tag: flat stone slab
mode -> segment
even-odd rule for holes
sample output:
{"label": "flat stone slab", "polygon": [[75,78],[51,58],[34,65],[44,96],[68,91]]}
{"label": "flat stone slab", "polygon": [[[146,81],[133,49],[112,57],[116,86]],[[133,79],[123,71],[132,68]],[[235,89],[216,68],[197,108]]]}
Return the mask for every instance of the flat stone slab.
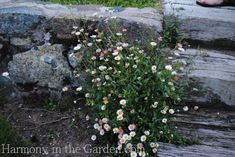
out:
{"label": "flat stone slab", "polygon": [[235,11],[235,7],[208,8],[197,5],[194,0],[165,0],[164,7],[165,7],[164,14],[168,16],[174,13],[178,19],[181,24],[180,26],[180,30],[184,35],[187,40],[191,43],[196,46],[201,46],[217,48],[230,49],[235,49],[235,17],[234,19]]}
{"label": "flat stone slab", "polygon": [[180,58],[188,62],[190,71],[189,76],[191,80],[192,86],[198,89],[198,91],[194,91],[188,95],[191,95],[185,98],[188,100],[194,102],[198,102],[206,104],[224,104],[235,107],[235,58],[232,54],[234,52],[226,51],[207,50],[203,49],[188,49],[184,52],[180,52]]}
{"label": "flat stone slab", "polygon": [[197,141],[199,143],[190,146],[178,147],[172,144],[167,144],[161,142],[158,155],[160,157],[203,157],[235,157],[235,131],[234,133],[235,125],[234,119],[235,117],[235,111],[222,111],[218,109],[211,109],[199,108],[197,111],[193,110],[194,106],[189,106],[189,112],[183,113],[177,113],[175,116],[175,122],[176,122],[180,132],[185,136],[192,139]]}

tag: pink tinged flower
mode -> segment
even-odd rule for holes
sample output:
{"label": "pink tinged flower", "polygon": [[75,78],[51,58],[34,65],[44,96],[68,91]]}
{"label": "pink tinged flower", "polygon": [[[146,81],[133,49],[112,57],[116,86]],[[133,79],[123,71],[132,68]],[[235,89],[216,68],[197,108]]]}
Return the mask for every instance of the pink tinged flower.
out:
{"label": "pink tinged flower", "polygon": [[118,128],[114,128],[113,131],[114,134],[116,134],[120,131],[119,130]]}
{"label": "pink tinged flower", "polygon": [[120,139],[119,143],[120,142],[122,144],[124,144],[126,141],[124,139]]}
{"label": "pink tinged flower", "polygon": [[114,50],[112,54],[113,56],[117,56],[119,53],[119,51],[118,50]]}
{"label": "pink tinged flower", "polygon": [[142,149],[143,148],[143,144],[142,143],[138,143],[137,146],[138,149]]}
{"label": "pink tinged flower", "polygon": [[135,124],[130,124],[128,127],[129,130],[131,131],[135,130],[136,126]]}
{"label": "pink tinged flower", "polygon": [[102,121],[103,123],[107,123],[108,121],[108,119],[107,118],[103,118]]}

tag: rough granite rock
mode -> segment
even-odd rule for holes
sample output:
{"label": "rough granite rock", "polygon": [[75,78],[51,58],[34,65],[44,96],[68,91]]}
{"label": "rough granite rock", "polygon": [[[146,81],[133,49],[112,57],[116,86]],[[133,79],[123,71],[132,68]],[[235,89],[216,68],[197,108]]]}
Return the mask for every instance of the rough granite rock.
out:
{"label": "rough granite rock", "polygon": [[[5,0],[0,2],[0,32],[2,39],[7,42],[2,43],[0,37],[0,42],[5,48],[1,59],[4,60],[4,64],[8,62],[14,54],[21,53],[29,50],[33,47],[39,46],[49,42],[55,44],[63,44],[66,48],[77,43],[75,36],[71,34],[74,25],[80,29],[85,27],[100,28],[105,31],[109,30],[108,28],[120,31],[124,28],[128,30],[127,35],[128,40],[137,39],[144,40],[150,36],[152,36],[157,39],[162,31],[162,25],[163,17],[160,11],[152,8],[145,8],[141,9],[135,8],[123,8],[119,9],[94,5],[62,5],[29,0]],[[73,58],[71,66],[76,66],[77,59]],[[117,18],[118,24],[110,22]],[[7,70],[4,66],[0,66],[0,69]],[[47,38],[49,34],[50,38]]]}
{"label": "rough granite rock", "polygon": [[16,82],[17,83],[37,83],[37,85],[45,87],[54,88],[61,88],[63,84],[63,80],[67,77],[71,77],[72,75],[70,68],[66,59],[62,54],[63,50],[63,46],[58,44],[53,45],[45,44],[45,45],[34,48],[26,52],[19,54],[17,54],[13,56],[13,60],[9,63],[8,68],[10,76],[10,78]]}
{"label": "rough granite rock", "polygon": [[[233,53],[228,51],[205,50],[189,49],[184,52],[180,52],[180,58],[189,62],[190,64],[190,71],[189,76],[192,80],[191,84],[200,91],[192,91],[186,99],[191,102],[198,102],[206,104],[225,104],[230,106],[235,107],[235,56],[228,55]],[[223,54],[227,52],[228,54]]]}

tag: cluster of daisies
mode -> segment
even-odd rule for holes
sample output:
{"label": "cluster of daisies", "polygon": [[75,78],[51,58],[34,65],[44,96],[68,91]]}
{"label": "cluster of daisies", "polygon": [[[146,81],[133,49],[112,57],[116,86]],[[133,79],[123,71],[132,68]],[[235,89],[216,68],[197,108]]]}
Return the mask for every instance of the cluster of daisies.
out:
{"label": "cluster of daisies", "polygon": [[[114,136],[116,139],[113,145],[119,150],[130,154],[131,157],[143,157],[152,156],[156,154],[159,146],[158,142],[164,138],[169,136],[168,141],[173,140],[174,135],[169,128],[169,116],[176,112],[172,107],[175,102],[180,102],[180,98],[178,82],[179,78],[174,63],[166,60],[164,55],[159,54],[158,49],[158,44],[163,40],[159,37],[158,41],[151,41],[147,43],[146,47],[139,47],[125,40],[125,33],[129,30],[123,29],[117,33],[110,33],[109,36],[105,36],[105,33],[101,33],[96,29],[88,30],[75,28],[72,34],[76,35],[78,39],[78,43],[74,48],[74,53],[86,52],[80,67],[86,67],[76,71],[75,76],[80,77],[81,71],[85,71],[88,78],[83,86],[76,87],[76,92],[86,92],[85,97],[89,106],[95,111],[92,116],[95,122],[93,127],[99,135],[92,135],[91,138],[94,141],[104,136]],[[148,55],[151,50],[154,55]],[[68,91],[67,86],[62,91]]]}

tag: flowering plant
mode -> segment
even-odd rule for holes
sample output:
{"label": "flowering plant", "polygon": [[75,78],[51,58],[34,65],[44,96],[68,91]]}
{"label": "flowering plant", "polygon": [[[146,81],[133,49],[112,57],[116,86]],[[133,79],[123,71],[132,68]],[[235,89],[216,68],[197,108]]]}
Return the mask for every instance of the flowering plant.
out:
{"label": "flowering plant", "polygon": [[[126,29],[116,33],[110,32],[110,36],[105,35],[105,33],[101,33],[97,30],[90,31],[82,29],[80,30],[76,29],[73,33],[77,35],[79,43],[73,50],[80,52],[86,52],[81,63],[78,71],[82,72],[85,71],[87,77],[82,86],[77,88],[77,91],[85,91],[86,103],[94,112],[92,116],[94,120],[94,128],[100,136],[92,135],[91,139],[94,140],[102,138],[106,142],[111,144],[119,150],[130,154],[131,157],[142,156],[154,156],[157,152],[159,146],[158,142],[168,142],[179,143],[183,140],[177,133],[172,125],[169,117],[175,113],[176,111],[174,106],[181,101],[181,97],[184,92],[184,87],[180,81],[178,74],[183,65],[174,60],[174,54],[163,53],[159,48],[162,40],[152,41],[146,42],[145,47],[140,47],[138,44],[128,43],[125,38]],[[76,76],[80,76],[77,72]]]}

